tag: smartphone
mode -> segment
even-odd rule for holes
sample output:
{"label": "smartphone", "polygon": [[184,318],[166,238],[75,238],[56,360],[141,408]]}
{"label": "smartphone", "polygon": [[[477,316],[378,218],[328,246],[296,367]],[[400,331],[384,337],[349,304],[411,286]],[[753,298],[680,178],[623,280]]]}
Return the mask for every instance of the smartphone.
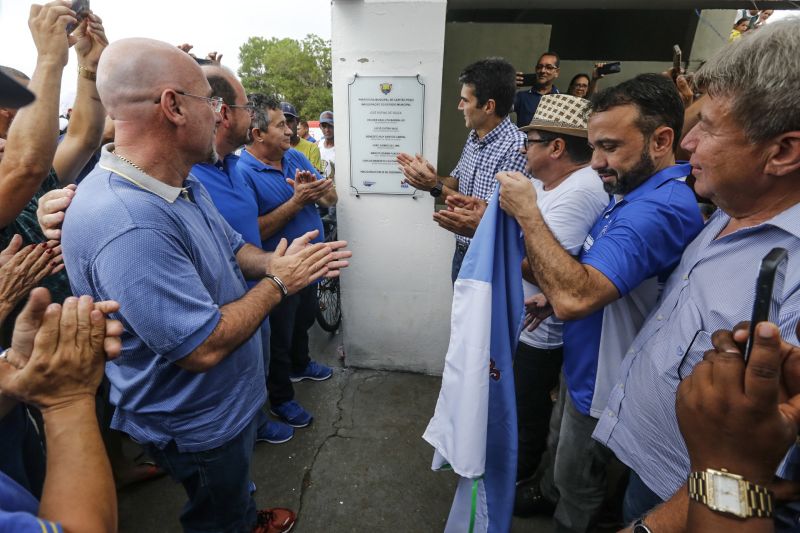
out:
{"label": "smartphone", "polygon": [[537,73],[527,73],[522,75],[522,82],[521,86],[534,86],[537,82]]}
{"label": "smartphone", "polygon": [[603,76],[610,74],[619,73],[621,70],[621,62],[611,62],[610,63],[606,63],[601,67],[597,69],[598,74]]}
{"label": "smartphone", "polygon": [[671,73],[673,81],[677,78],[678,75],[682,73],[682,52],[680,47],[677,43],[673,47],[673,65]]}
{"label": "smartphone", "polygon": [[67,33],[70,34],[74,31],[86,16],[87,16],[90,9],[90,0],[73,0],[73,5],[72,3],[71,9],[76,13],[77,23],[70,23],[67,27]]}
{"label": "smartphone", "polygon": [[782,298],[788,260],[788,251],[783,248],[774,248],[762,259],[756,284],[755,299],[744,356],[745,362],[748,361],[753,348],[756,325],[761,322],[769,321],[777,324],[780,310],[780,302]]}

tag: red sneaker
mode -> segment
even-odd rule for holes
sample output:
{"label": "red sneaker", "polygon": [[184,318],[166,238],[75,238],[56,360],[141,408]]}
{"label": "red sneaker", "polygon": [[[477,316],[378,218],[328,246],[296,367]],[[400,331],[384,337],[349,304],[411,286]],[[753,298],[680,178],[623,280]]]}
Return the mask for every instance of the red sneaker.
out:
{"label": "red sneaker", "polygon": [[256,525],[253,529],[253,533],[285,533],[290,531],[294,526],[296,519],[296,515],[292,510],[285,508],[269,508],[271,509],[259,510],[257,513],[257,521]]}

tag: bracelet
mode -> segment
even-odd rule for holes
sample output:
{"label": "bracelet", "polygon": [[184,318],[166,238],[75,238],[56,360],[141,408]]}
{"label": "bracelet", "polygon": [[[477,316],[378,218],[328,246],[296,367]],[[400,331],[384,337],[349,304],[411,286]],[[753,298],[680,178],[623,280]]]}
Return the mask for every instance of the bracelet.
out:
{"label": "bracelet", "polygon": [[82,77],[92,81],[96,81],[96,72],[89,69],[79,64],[78,69],[78,76]]}
{"label": "bracelet", "polygon": [[281,301],[289,295],[288,290],[284,283],[278,277],[271,274],[266,274],[265,277],[266,279],[270,279],[279,289],[281,293]]}

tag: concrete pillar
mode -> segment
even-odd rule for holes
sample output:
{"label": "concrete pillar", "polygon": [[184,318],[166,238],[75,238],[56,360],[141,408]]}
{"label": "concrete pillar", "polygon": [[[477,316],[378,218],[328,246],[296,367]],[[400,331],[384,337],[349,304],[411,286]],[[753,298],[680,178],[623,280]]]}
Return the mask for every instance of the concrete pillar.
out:
{"label": "concrete pillar", "polygon": [[425,157],[435,163],[437,156],[445,25],[446,0],[412,1],[336,1],[332,5],[332,53],[333,91],[336,132],[336,183],[339,200],[337,212],[340,238],[347,239],[354,254],[352,265],[342,276],[343,332],[348,365],[364,367],[413,371],[434,374],[441,374],[449,337],[449,322],[452,291],[450,284],[450,263],[454,246],[452,235],[440,229],[432,220],[435,200],[426,193],[417,197],[364,194],[357,198],[350,188],[348,121],[348,85],[355,75],[419,75],[425,86],[423,147]]}

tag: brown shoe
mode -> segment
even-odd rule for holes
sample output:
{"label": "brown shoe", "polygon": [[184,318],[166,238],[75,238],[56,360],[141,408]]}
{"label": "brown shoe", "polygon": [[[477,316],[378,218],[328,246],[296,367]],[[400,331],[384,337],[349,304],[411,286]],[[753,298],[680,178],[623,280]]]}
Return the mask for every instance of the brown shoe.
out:
{"label": "brown shoe", "polygon": [[285,533],[290,531],[294,525],[296,520],[296,514],[288,508],[271,508],[270,509],[260,510],[257,513],[257,521],[256,525],[253,529],[253,533]]}

